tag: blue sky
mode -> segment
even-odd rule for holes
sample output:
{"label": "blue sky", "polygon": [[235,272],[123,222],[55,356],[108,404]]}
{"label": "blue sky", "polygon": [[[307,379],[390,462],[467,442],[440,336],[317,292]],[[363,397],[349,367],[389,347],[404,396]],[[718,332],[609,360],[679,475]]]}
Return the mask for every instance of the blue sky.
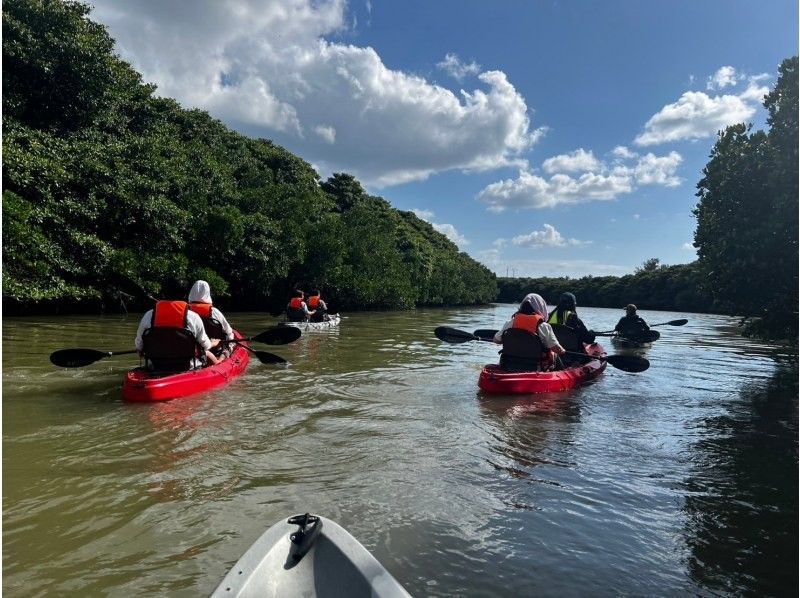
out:
{"label": "blue sky", "polygon": [[202,108],[244,134],[270,138],[313,164],[324,178],[340,170],[356,175],[370,192],[383,197],[398,209],[414,211],[499,275],[542,276],[626,274],[651,256],[669,264],[692,262],[696,186],[720,128],[740,121],[766,127],[761,97],[774,86],[780,61],[798,53],[798,2],[725,0],[619,1],[465,1],[217,0],[129,1],[97,0],[91,17],[108,26],[119,53],[165,94],[187,107]]}

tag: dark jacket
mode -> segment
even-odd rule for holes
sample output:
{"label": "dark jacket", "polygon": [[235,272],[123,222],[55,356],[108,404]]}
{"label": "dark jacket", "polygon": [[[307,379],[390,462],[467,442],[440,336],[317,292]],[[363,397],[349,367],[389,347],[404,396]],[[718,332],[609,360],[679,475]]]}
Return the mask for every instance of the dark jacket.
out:
{"label": "dark jacket", "polygon": [[631,315],[633,316],[626,315],[621,318],[615,328],[615,330],[623,335],[633,335],[642,333],[650,329],[646,322],[639,315]]}

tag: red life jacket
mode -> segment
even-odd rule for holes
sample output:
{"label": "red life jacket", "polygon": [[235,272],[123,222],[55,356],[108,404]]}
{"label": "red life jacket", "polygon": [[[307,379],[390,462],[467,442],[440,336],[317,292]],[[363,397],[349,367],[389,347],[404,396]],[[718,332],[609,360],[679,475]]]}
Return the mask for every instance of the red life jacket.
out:
{"label": "red life jacket", "polygon": [[162,300],[157,302],[153,310],[151,321],[151,327],[186,328],[189,306],[185,301],[170,301]]}
{"label": "red life jacket", "polygon": [[318,295],[313,295],[308,298],[308,300],[307,305],[309,309],[315,310],[319,307],[320,301],[320,296]]}
{"label": "red life jacket", "polygon": [[295,297],[290,300],[289,307],[292,309],[297,310],[301,310],[303,301],[301,298]]}
{"label": "red life jacket", "polygon": [[189,304],[190,309],[196,313],[202,318],[211,318],[212,308],[213,307],[211,303],[197,302],[193,302]]}
{"label": "red life jacket", "polygon": [[545,321],[541,315],[535,314],[528,315],[520,313],[516,313],[513,317],[512,328],[520,328],[536,335],[539,324]]}

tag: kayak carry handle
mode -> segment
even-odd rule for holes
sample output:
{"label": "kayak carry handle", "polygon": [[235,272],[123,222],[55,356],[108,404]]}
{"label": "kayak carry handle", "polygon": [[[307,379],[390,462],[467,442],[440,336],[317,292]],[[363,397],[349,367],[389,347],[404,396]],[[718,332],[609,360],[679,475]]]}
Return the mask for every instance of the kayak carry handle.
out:
{"label": "kayak carry handle", "polygon": [[287,523],[291,525],[298,525],[299,529],[289,535],[291,543],[290,550],[290,558],[295,564],[300,561],[311,548],[318,537],[322,527],[322,522],[319,517],[307,513],[303,515],[298,515],[288,518]]}

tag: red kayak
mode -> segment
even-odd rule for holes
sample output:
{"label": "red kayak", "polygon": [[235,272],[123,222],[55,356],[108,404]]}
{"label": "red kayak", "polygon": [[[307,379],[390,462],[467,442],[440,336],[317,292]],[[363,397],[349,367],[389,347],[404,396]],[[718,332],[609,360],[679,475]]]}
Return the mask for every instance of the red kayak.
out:
{"label": "red kayak", "polygon": [[[143,368],[137,368],[129,371],[126,375],[122,391],[123,399],[127,401],[146,402],[161,401],[185,397],[216,388],[226,384],[243,373],[249,361],[249,352],[243,345],[236,344],[232,355],[218,364],[202,368],[174,374],[154,374]],[[238,332],[234,330],[235,338],[243,338]]]}
{"label": "red kayak", "polygon": [[[606,369],[607,361],[591,360],[579,365],[558,371],[537,372],[505,372],[497,365],[492,364],[484,366],[479,377],[478,385],[485,392],[495,394],[509,394],[555,392],[571,389],[599,376]],[[601,345],[595,343],[583,346],[588,354],[600,357],[605,357],[606,353]]]}

